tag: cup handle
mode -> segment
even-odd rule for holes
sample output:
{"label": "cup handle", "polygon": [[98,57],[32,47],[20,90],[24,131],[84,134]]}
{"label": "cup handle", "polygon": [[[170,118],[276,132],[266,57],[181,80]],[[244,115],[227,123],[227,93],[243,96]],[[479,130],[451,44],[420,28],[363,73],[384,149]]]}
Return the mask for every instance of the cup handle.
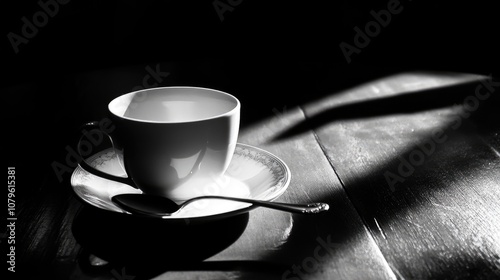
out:
{"label": "cup handle", "polygon": [[104,135],[108,136],[113,144],[113,138],[106,132],[101,129],[98,121],[93,121],[95,122],[90,122],[83,125],[80,130],[82,133],[79,138],[77,145],[77,151],[82,160],[81,160],[79,164],[81,168],[90,173],[99,177],[125,184],[129,185],[136,188],[135,183],[128,177],[122,177],[110,174],[97,169],[88,164],[85,160],[81,152],[81,143],[84,136],[83,131],[84,128],[89,129],[97,129],[101,131]]}

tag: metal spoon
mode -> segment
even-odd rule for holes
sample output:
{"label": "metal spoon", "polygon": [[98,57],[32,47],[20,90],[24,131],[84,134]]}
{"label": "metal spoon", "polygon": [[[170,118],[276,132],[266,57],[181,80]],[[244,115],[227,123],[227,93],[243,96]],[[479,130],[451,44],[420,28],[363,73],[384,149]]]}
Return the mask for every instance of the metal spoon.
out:
{"label": "metal spoon", "polygon": [[167,198],[162,196],[147,194],[120,194],[112,197],[112,201],[123,209],[132,213],[137,214],[160,217],[172,215],[184,208],[188,204],[201,199],[219,199],[250,203],[254,205],[259,206],[295,213],[306,214],[314,214],[329,210],[329,205],[325,203],[297,204],[290,204],[257,200],[233,197],[215,196],[203,196],[190,199],[179,205]]}

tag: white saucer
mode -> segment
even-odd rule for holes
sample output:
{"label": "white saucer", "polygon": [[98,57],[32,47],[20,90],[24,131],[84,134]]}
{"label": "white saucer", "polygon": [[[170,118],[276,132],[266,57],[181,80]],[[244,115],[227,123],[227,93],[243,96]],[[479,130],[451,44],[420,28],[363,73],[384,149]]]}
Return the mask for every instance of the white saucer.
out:
{"label": "white saucer", "polygon": [[[284,193],[289,184],[291,177],[290,170],[282,160],[267,151],[248,145],[238,143],[231,162],[224,176],[211,185],[200,187],[200,195],[215,195],[241,197],[270,201],[274,200]],[[71,178],[71,184],[77,196],[90,205],[109,211],[130,214],[115,205],[111,200],[114,195],[128,193],[141,193],[143,192],[128,185],[112,181],[90,174],[78,166],[74,171]],[[184,209],[173,215],[161,217],[168,220],[189,219],[207,219],[228,217],[249,211],[257,207],[250,204],[230,201],[207,199],[188,204]],[[93,167],[112,174],[125,176],[125,173],[118,162],[113,149],[107,149],[92,156],[86,160]]]}

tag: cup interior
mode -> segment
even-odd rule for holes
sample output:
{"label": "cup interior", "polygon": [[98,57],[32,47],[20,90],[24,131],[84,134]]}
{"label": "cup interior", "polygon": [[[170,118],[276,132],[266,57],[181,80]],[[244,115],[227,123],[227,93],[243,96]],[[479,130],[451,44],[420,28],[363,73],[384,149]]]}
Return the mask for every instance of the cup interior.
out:
{"label": "cup interior", "polygon": [[129,93],[116,98],[108,106],[110,112],[115,115],[121,118],[137,121],[166,123],[189,122],[197,121],[219,117],[238,109],[240,105],[238,100],[232,95],[216,90],[204,88],[192,87],[165,87],[161,88],[153,88]]}

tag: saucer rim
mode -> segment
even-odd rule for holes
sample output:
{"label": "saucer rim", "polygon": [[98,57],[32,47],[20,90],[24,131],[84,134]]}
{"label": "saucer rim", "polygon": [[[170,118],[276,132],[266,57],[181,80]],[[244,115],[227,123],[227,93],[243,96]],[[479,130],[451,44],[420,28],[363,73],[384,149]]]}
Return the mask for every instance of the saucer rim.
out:
{"label": "saucer rim", "polygon": [[[107,208],[100,207],[87,201],[76,192],[75,188],[77,187],[73,182],[76,173],[78,169],[84,169],[79,165],[73,170],[70,181],[71,188],[74,194],[84,205],[110,213],[135,217],[146,218],[150,218],[156,220],[162,220],[172,222],[185,222],[188,224],[192,222],[194,223],[217,220],[247,213],[261,206],[251,205],[246,207],[221,213],[194,217],[183,217],[161,216],[157,217],[134,214],[120,208],[120,212]],[[265,201],[273,201],[275,200],[285,193],[289,186],[291,179],[291,172],[287,164],[282,159],[270,152],[255,146],[238,142],[235,146],[241,146],[255,150],[260,153],[272,158],[281,166],[284,172],[283,175],[284,179],[283,186],[272,199],[263,200]],[[94,154],[86,159],[89,159],[109,149],[105,149]]]}

